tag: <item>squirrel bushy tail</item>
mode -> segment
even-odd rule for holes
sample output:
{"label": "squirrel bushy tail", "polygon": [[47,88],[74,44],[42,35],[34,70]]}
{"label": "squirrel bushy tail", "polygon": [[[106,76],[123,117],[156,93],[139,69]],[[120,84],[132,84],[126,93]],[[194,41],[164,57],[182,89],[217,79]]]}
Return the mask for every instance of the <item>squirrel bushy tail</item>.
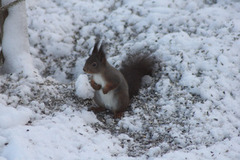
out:
{"label": "squirrel bushy tail", "polygon": [[130,100],[133,96],[138,94],[139,89],[141,86],[141,81],[143,76],[146,75],[151,75],[153,70],[154,62],[153,57],[149,57],[149,55],[132,55],[134,56],[129,56],[123,63],[121,68],[120,71],[123,75],[127,82],[129,89],[129,98]]}

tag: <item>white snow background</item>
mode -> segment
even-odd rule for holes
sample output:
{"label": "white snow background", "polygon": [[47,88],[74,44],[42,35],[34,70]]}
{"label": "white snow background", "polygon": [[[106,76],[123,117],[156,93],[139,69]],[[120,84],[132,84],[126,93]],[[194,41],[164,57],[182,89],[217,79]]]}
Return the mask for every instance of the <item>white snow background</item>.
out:
{"label": "white snow background", "polygon": [[[194,159],[239,160],[240,154],[240,0],[234,0],[125,0],[26,0],[27,8],[30,49],[34,64],[40,75],[27,76],[21,73],[0,75],[0,160],[48,160],[123,159],[121,160],[132,159],[190,160]],[[157,57],[153,76],[145,78],[145,82],[139,94],[132,101],[131,109],[127,111],[122,119],[114,120],[111,114],[105,112],[97,115],[86,110],[94,105],[89,98],[92,97],[92,90],[88,83],[87,76],[83,73],[82,68],[90,50],[94,44],[96,36],[100,36],[106,44],[107,57],[110,63],[118,69],[127,54],[144,53],[150,53]]]}

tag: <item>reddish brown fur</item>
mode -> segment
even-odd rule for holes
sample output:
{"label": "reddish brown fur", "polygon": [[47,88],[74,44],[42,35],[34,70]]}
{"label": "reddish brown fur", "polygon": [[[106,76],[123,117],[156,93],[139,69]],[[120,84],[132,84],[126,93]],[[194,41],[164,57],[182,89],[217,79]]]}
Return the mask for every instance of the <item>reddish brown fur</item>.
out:
{"label": "reddish brown fur", "polygon": [[108,82],[103,89],[103,93],[106,94],[110,91],[116,88],[118,86],[113,83],[109,82]]}
{"label": "reddish brown fur", "polygon": [[96,83],[93,79],[92,77],[90,83],[93,89],[95,90],[99,90],[103,87],[102,86]]}

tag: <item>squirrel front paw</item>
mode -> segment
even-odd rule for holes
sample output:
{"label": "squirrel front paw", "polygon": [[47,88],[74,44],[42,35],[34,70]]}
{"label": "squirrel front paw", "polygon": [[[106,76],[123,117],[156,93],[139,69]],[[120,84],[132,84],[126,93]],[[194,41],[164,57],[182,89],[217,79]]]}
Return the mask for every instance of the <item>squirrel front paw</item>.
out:
{"label": "squirrel front paw", "polygon": [[115,86],[117,85],[113,85],[112,83],[107,83],[102,90],[104,94],[108,94],[107,93],[117,87]]}
{"label": "squirrel front paw", "polygon": [[100,85],[96,83],[95,83],[92,79],[90,83],[92,87],[94,90],[100,90],[102,88],[101,85]]}
{"label": "squirrel front paw", "polygon": [[104,95],[105,94],[106,94],[110,91],[105,87],[102,89]]}

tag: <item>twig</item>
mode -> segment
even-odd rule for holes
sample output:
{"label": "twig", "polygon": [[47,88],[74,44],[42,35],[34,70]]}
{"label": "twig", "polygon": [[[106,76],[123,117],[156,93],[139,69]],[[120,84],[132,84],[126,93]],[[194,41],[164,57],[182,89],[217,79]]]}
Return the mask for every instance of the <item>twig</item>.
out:
{"label": "twig", "polygon": [[4,12],[5,10],[15,5],[20,2],[25,1],[23,0],[18,0],[14,1],[0,8],[0,13]]}

